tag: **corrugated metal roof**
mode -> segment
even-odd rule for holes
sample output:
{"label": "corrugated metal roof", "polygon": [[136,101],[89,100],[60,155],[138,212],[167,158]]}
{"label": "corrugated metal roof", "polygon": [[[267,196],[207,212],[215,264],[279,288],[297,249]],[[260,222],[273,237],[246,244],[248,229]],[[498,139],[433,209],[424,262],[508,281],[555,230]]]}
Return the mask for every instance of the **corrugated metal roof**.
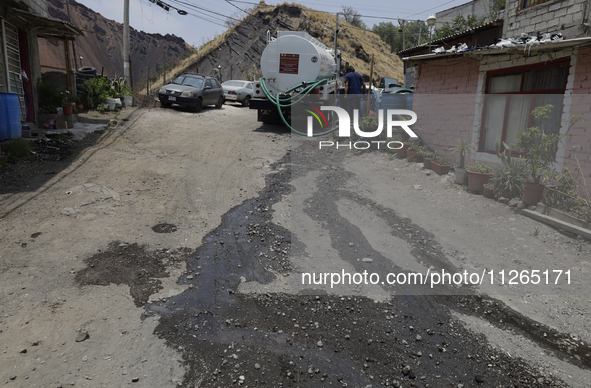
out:
{"label": "corrugated metal roof", "polygon": [[16,18],[28,23],[34,23],[37,30],[39,32],[51,33],[67,35],[82,35],[83,31],[72,23],[56,19],[46,17],[26,11],[15,8],[9,8],[9,10],[14,16]]}
{"label": "corrugated metal roof", "polygon": [[444,53],[438,54],[434,53],[405,57],[402,58],[403,61],[410,60],[424,60],[452,56],[461,56],[492,55],[522,53],[529,55],[531,52],[535,53],[543,51],[547,51],[591,44],[591,37],[570,39],[554,42],[548,42],[530,46],[522,45],[518,45],[514,47],[505,47],[499,48],[493,47],[470,51],[466,51],[454,53]]}
{"label": "corrugated metal roof", "polygon": [[450,39],[455,39],[465,35],[469,35],[489,28],[497,26],[502,25],[504,19],[497,19],[490,22],[477,27],[471,28],[461,32],[435,40],[419,45],[399,51],[396,55],[400,55],[420,48],[424,48],[430,45],[433,46],[444,42]]}

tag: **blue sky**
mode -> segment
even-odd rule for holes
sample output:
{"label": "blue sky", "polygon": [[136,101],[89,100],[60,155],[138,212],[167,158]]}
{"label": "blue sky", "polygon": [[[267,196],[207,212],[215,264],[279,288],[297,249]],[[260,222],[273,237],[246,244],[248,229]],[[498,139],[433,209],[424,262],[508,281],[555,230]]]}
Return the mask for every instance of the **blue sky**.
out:
{"label": "blue sky", "polygon": [[[133,28],[151,33],[172,34],[179,36],[192,45],[198,46],[224,31],[223,22],[226,17],[238,12],[243,15],[236,7],[244,8],[251,6],[257,0],[242,0],[233,2],[235,7],[224,0],[161,0],[166,3],[190,13],[184,16],[179,15],[176,10],[172,9],[168,12],[147,0],[130,0],[130,23]],[[368,17],[363,17],[363,21],[370,27],[383,21],[391,21],[395,23],[398,18],[411,20],[418,19],[425,20],[430,14],[469,2],[465,0],[417,0],[406,2],[386,0],[375,0],[370,3],[350,0],[326,0],[320,1],[306,0],[296,2],[311,8],[332,13],[340,12],[342,6],[351,6],[361,14]],[[106,17],[119,22],[123,22],[123,0],[76,0]],[[267,4],[278,4],[284,1],[266,1]],[[198,10],[190,5],[195,5],[207,10]]]}

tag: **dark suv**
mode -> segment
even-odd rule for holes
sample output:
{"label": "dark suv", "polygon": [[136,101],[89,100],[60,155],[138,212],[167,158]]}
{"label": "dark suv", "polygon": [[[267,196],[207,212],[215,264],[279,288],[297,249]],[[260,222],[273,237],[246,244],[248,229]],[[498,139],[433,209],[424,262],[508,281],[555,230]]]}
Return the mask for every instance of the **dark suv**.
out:
{"label": "dark suv", "polygon": [[207,77],[200,74],[183,74],[170,83],[160,88],[158,95],[162,107],[169,107],[173,104],[189,107],[198,113],[206,105],[215,105],[216,108],[221,108],[224,102],[223,89],[219,82],[214,77]]}

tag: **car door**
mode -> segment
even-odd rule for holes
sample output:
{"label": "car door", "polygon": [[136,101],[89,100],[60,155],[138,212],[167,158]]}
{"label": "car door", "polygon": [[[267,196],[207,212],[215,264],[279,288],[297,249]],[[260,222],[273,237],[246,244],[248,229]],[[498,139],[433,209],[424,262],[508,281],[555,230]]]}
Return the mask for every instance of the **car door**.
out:
{"label": "car door", "polygon": [[222,85],[216,80],[212,80],[213,84],[214,84],[213,89],[215,89],[215,102],[213,103],[217,103],[217,102],[221,96],[222,98],[224,93]]}
{"label": "car door", "polygon": [[203,97],[204,105],[209,105],[214,104],[217,102],[215,98],[215,89],[213,89],[212,80],[210,79],[206,79],[205,81],[203,93]]}

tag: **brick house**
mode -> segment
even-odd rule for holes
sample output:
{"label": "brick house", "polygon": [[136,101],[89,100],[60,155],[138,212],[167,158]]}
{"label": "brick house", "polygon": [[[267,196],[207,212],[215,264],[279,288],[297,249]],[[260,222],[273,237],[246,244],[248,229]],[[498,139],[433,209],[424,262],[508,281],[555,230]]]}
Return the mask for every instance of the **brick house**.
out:
{"label": "brick house", "polygon": [[[458,155],[450,155],[449,149],[460,139],[471,140],[476,150],[468,156],[467,163],[477,161],[491,165],[500,163],[495,151],[495,142],[498,137],[510,145],[518,132],[533,125],[541,125],[547,133],[559,133],[567,135],[560,143],[554,167],[560,172],[566,166],[572,171],[579,162],[585,177],[591,175],[591,51],[590,24],[591,0],[507,0],[503,20],[497,20],[466,32],[432,42],[428,44],[407,49],[398,53],[414,78],[415,93],[413,107],[418,117],[419,136],[433,149],[444,155],[449,155],[449,163],[458,163]],[[511,47],[490,47],[457,53],[434,54],[431,49],[442,46],[448,49],[461,42],[471,46],[485,46],[495,42],[495,38],[518,38],[523,33],[530,35],[562,33],[563,40],[528,45],[518,44]],[[535,122],[531,116],[532,108],[549,104],[554,105],[550,118],[542,123]],[[569,121],[574,114],[584,119],[572,125]]]}
{"label": "brick house", "polygon": [[[38,104],[37,83],[41,76],[41,67],[39,59],[38,38],[57,39],[64,41],[72,41],[76,35],[81,35],[82,31],[68,22],[48,18],[47,0],[3,0],[0,4],[0,92],[13,93],[18,95],[20,104],[22,122],[35,122]],[[24,82],[22,74],[23,70],[31,82]]]}

